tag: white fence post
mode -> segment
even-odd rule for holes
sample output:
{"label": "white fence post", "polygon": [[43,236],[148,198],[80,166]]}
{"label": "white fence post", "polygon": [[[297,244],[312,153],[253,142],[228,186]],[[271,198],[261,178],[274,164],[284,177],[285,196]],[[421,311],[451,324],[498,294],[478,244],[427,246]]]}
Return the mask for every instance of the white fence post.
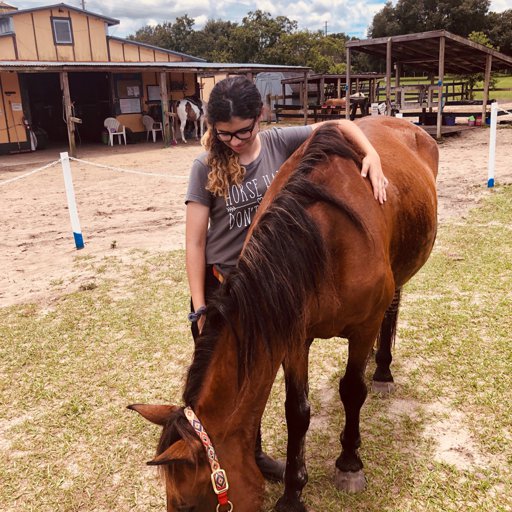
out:
{"label": "white fence post", "polygon": [[497,121],[498,104],[495,102],[491,104],[490,131],[489,151],[488,170],[488,183],[487,181],[488,188],[494,187],[495,157],[496,159],[496,143]]}
{"label": "white fence post", "polygon": [[72,179],[69,157],[67,151],[60,154],[66,193],[72,229],[76,247],[78,249],[84,248],[84,243],[79,221],[75,197]]}

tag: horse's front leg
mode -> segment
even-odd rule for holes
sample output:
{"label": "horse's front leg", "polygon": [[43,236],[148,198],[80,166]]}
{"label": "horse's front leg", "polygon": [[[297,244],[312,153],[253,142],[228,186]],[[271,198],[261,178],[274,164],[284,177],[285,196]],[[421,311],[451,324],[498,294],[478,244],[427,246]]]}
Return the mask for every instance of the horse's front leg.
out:
{"label": "horse's front leg", "polygon": [[367,361],[379,329],[379,324],[371,327],[362,329],[349,337],[349,352],[346,372],[339,385],[339,394],[345,410],[345,427],[340,437],[342,451],[336,462],[335,484],[338,489],[353,493],[362,491],[367,487],[363,471],[363,464],[358,453],[361,442],[360,435],[360,411],[365,401],[367,394],[367,388],[364,377]]}
{"label": "horse's front leg", "polygon": [[312,340],[306,340],[303,354],[294,361],[288,360],[283,364],[285,376],[286,392],[285,409],[288,433],[287,454],[285,477],[285,487],[283,496],[277,502],[275,508],[278,512],[305,512],[306,508],[301,500],[302,491],[307,482],[308,478],[305,462],[304,446],[305,438],[310,422],[310,406],[308,398],[308,352]]}

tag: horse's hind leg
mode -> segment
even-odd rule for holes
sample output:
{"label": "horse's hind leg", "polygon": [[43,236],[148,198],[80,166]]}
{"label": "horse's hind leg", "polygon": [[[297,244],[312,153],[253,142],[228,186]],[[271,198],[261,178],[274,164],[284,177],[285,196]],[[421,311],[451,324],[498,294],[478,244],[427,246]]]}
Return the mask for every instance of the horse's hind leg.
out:
{"label": "horse's hind leg", "polygon": [[184,120],[180,119],[180,129],[182,141],[185,143],[187,143],[185,136],[186,119]]}
{"label": "horse's hind leg", "polygon": [[339,394],[345,410],[345,427],[340,437],[342,451],[336,462],[335,484],[338,489],[352,493],[359,492],[365,489],[366,483],[363,471],[363,464],[358,453],[361,442],[360,435],[360,411],[365,401],[367,394],[367,388],[364,377],[367,360],[378,331],[378,324],[374,327],[365,329],[349,337],[349,353],[346,372],[340,382],[339,389]]}
{"label": "horse's hind leg", "polygon": [[392,349],[396,334],[396,329],[401,296],[401,290],[399,287],[395,292],[392,302],[386,312],[383,320],[378,338],[378,346],[375,358],[376,362],[376,369],[373,376],[372,391],[385,394],[392,392],[394,387],[393,383],[394,381],[390,368],[392,360]]}
{"label": "horse's hind leg", "polygon": [[308,398],[308,352],[312,340],[307,340],[304,352],[294,361],[286,361],[284,365],[286,393],[285,409],[288,433],[287,458],[284,493],[275,505],[275,510],[279,512],[305,512],[306,508],[301,500],[302,491],[307,482],[308,478],[305,462],[304,446],[305,438],[310,422],[310,406]]}

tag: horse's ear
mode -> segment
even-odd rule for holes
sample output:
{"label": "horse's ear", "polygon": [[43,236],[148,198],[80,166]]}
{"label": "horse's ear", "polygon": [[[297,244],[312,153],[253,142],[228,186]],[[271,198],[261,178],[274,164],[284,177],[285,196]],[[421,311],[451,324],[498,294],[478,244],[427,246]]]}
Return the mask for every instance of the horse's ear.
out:
{"label": "horse's ear", "polygon": [[169,419],[179,410],[179,406],[165,405],[134,404],[127,406],[128,409],[136,411],[146,419],[151,422],[158,425],[163,426],[167,425]]}
{"label": "horse's ear", "polygon": [[151,465],[162,465],[177,462],[189,463],[194,465],[196,458],[193,451],[196,448],[198,448],[197,444],[191,445],[182,440],[179,440],[168,448],[162,453],[146,464]]}

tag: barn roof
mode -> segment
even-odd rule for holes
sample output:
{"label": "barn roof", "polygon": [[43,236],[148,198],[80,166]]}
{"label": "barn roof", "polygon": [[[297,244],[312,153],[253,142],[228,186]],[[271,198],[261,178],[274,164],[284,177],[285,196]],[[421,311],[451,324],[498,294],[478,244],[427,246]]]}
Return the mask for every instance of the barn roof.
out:
{"label": "barn roof", "polygon": [[424,71],[437,73],[439,66],[439,52],[441,37],[445,39],[445,47],[444,68],[446,72],[456,74],[466,74],[484,72],[486,68],[486,62],[488,55],[492,57],[492,70],[512,69],[512,57],[444,30],[434,31],[362,40],[347,41],[346,48],[386,59],[388,41],[391,45],[392,61],[413,68]]}

